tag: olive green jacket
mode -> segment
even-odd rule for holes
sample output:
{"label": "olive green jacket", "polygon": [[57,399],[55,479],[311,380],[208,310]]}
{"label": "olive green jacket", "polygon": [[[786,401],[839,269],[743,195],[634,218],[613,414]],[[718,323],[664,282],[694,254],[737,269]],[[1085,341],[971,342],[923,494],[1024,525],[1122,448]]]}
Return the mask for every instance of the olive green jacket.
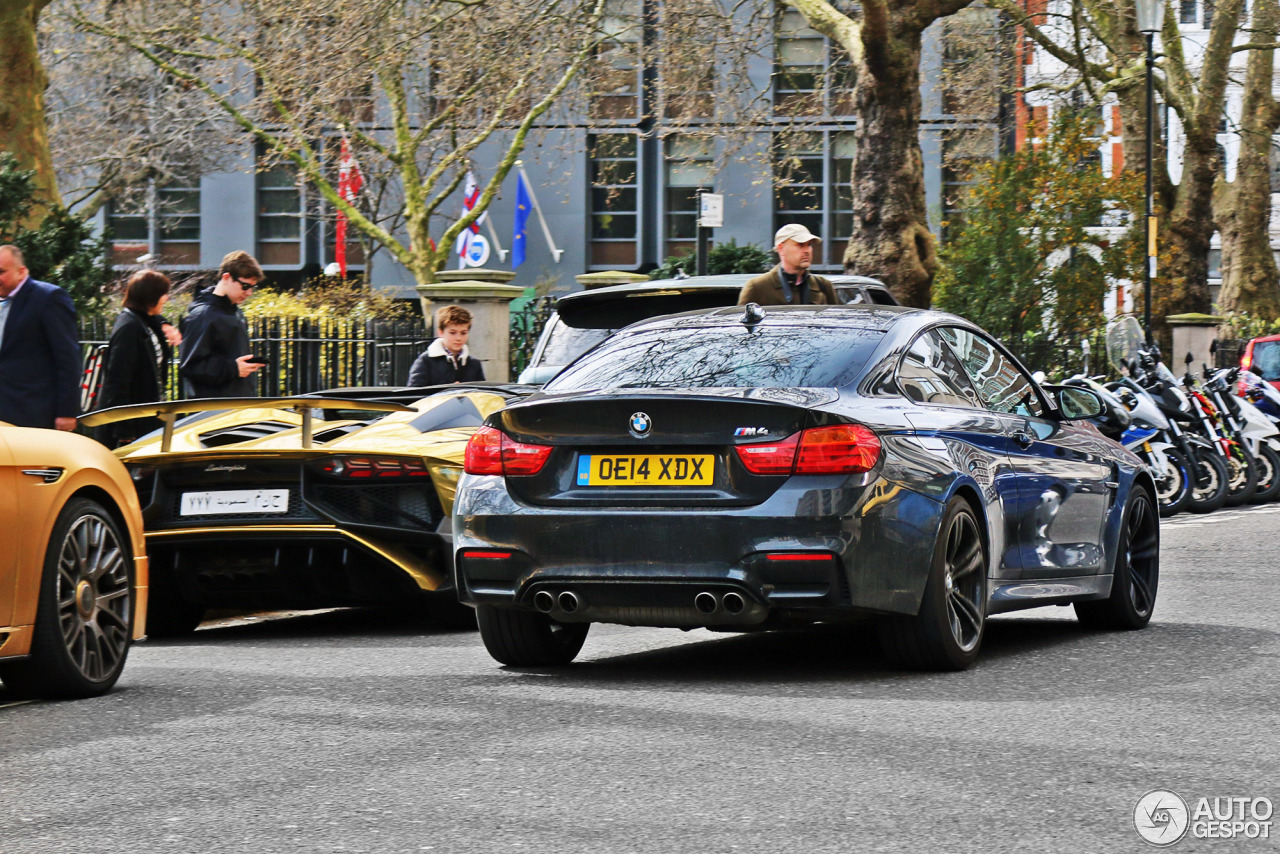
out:
{"label": "olive green jacket", "polygon": [[[763,306],[772,305],[787,305],[779,265],[767,273],[750,280],[744,284],[738,300],[738,306],[753,302]],[[808,304],[838,305],[839,301],[829,280],[812,273],[808,273]]]}

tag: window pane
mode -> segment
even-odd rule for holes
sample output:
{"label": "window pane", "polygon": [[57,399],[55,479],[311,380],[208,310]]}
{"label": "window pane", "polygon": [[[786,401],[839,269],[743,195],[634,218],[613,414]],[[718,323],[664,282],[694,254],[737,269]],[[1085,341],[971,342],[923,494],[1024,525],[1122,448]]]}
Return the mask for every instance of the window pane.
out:
{"label": "window pane", "polygon": [[597,212],[636,212],[637,193],[635,189],[629,188],[594,188],[592,192],[592,202],[593,210]]}
{"label": "window pane", "polygon": [[928,332],[916,339],[899,366],[898,383],[903,395],[918,403],[982,408],[977,396],[963,368],[950,350],[943,346],[934,333]]}
{"label": "window pane", "polygon": [[825,43],[823,39],[805,39],[803,40],[786,40],[778,42],[778,62],[783,65],[802,65],[815,66],[820,72],[825,56]]}
{"label": "window pane", "polygon": [[300,233],[300,218],[287,216],[268,216],[259,218],[259,238],[265,240],[292,238],[297,238]]}
{"label": "window pane", "polygon": [[277,166],[259,173],[259,187],[284,188],[296,188],[296,177],[293,169],[285,166]]}
{"label": "window pane", "polygon": [[162,189],[158,191],[159,213],[183,213],[200,214],[200,200],[199,193],[188,190]]}
{"label": "window pane", "polygon": [[713,181],[712,164],[700,161],[688,162],[673,161],[668,163],[668,186],[695,187],[701,187],[710,188]]}
{"label": "window pane", "polygon": [[602,214],[597,214],[592,217],[593,227],[593,238],[600,239],[611,239],[636,238],[636,215]]}
{"label": "window pane", "polygon": [[259,212],[264,214],[287,213],[297,213],[300,208],[300,198],[297,191],[292,189],[287,191],[277,190],[264,190],[259,192]]}
{"label": "window pane", "polygon": [[951,327],[945,327],[938,330],[941,337],[948,343],[959,358],[983,403],[991,410],[1005,413],[1038,416],[1043,415],[1043,407],[1029,379],[987,340],[967,330]]}
{"label": "window pane", "polygon": [[118,242],[147,241],[149,237],[148,221],[145,217],[123,216],[112,216],[109,221],[113,240]]}

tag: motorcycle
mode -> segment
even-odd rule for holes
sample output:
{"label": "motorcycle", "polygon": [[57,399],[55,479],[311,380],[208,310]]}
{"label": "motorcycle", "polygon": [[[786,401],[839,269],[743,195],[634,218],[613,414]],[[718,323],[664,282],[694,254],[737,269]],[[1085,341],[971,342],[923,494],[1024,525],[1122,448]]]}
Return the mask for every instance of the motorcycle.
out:
{"label": "motorcycle", "polygon": [[1189,353],[1185,361],[1187,368],[1181,383],[1192,405],[1192,413],[1197,417],[1200,433],[1212,443],[1226,463],[1228,472],[1227,498],[1224,503],[1228,506],[1239,506],[1252,500],[1257,491],[1259,469],[1249,448],[1232,434],[1219,408],[1199,384],[1189,368],[1193,358]]}

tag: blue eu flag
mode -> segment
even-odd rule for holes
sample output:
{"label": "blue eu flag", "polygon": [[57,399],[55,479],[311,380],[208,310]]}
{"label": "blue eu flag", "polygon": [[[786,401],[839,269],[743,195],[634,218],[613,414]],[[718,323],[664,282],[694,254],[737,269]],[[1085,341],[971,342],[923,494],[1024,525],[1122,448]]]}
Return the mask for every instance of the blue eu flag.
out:
{"label": "blue eu flag", "polygon": [[512,263],[513,269],[521,265],[526,260],[527,223],[532,205],[532,199],[523,173],[517,173],[517,183],[516,206],[512,247]]}

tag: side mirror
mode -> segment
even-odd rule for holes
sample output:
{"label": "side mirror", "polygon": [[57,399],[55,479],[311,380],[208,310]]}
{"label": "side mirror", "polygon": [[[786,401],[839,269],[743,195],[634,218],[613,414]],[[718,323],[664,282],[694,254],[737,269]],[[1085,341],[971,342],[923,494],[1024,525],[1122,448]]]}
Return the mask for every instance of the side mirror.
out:
{"label": "side mirror", "polygon": [[1063,420],[1080,420],[1096,418],[1104,412],[1105,406],[1100,396],[1090,389],[1073,386],[1054,386],[1050,387],[1055,398],[1060,415]]}
{"label": "side mirror", "polygon": [[1192,353],[1188,351],[1184,359],[1184,364],[1191,365],[1194,361],[1194,357]]}

